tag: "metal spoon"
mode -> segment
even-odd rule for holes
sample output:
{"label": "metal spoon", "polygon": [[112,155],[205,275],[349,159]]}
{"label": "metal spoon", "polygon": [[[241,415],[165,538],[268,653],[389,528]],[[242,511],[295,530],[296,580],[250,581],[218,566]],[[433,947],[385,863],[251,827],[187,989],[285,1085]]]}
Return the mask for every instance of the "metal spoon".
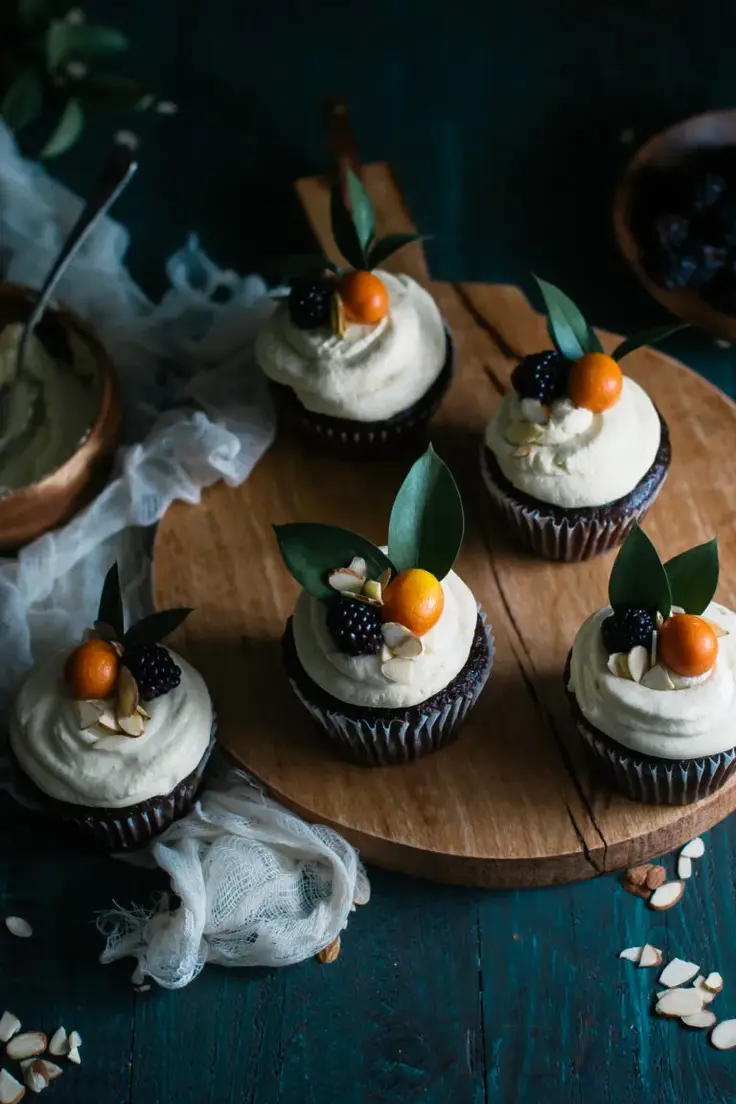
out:
{"label": "metal spoon", "polygon": [[8,415],[14,390],[24,383],[24,363],[29,341],[35,327],[42,317],[52,297],[55,287],[84,242],[102,217],[106,214],[132,178],[138,167],[130,149],[122,146],[115,146],[107,158],[92,198],[84,206],[41,289],[34,307],[24,324],[16,355],[14,379],[0,389],[0,456],[15,441],[24,434],[34,416],[40,389],[36,387],[26,420],[12,432],[7,429]]}

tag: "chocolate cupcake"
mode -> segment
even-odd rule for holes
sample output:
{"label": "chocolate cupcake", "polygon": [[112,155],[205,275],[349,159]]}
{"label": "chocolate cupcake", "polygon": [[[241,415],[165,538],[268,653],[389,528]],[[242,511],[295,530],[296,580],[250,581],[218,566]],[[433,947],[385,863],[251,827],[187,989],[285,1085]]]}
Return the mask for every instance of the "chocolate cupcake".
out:
{"label": "chocolate cupcake", "polygon": [[95,627],[76,648],[61,650],[32,670],[21,689],[10,722],[10,750],[25,789],[48,814],[72,825],[113,851],[141,846],[189,811],[198,793],[214,742],[214,717],[209,694],[200,673],[158,641],[176,627],[190,611],[186,609],[161,611],[125,630],[116,566],[107,577]]}
{"label": "chocolate cupcake", "polygon": [[735,730],[736,712],[736,614],[712,600],[719,574],[716,541],[694,548],[663,564],[643,531],[636,525],[621,549],[611,576],[608,606],[596,611],[579,629],[565,669],[565,684],[576,725],[595,759],[614,786],[631,799],[647,803],[681,805],[697,801],[723,786],[736,766]]}
{"label": "chocolate cupcake", "polygon": [[436,304],[427,291],[409,276],[391,274],[378,268],[393,252],[416,239],[417,235],[397,234],[375,241],[375,220],[370,200],[356,176],[348,172],[349,212],[337,185],[332,193],[332,228],[338,249],[354,268],[340,272],[322,256],[298,259],[305,276],[293,279],[290,294],[267,321],[256,342],[256,356],[285,417],[300,430],[306,440],[342,455],[379,458],[415,444],[446,393],[453,375],[453,344]]}
{"label": "chocolate cupcake", "polygon": [[668,427],[646,392],[632,379],[623,375],[618,360],[645,342],[652,343],[681,327],[661,327],[625,341],[610,355],[604,353],[597,337],[573,303],[553,286],[539,280],[549,313],[549,329],[557,349],[525,357],[512,373],[513,391],[502,399],[487,428],[481,454],[481,469],[494,511],[527,549],[552,560],[577,561],[591,558],[621,544],[634,525],[643,518],[662,487],[672,458]]}
{"label": "chocolate cupcake", "polygon": [[493,645],[490,631],[471,591],[451,569],[462,540],[463,524],[461,499],[449,470],[431,448],[412,468],[393,505],[386,550],[347,530],[321,525],[292,524],[275,528],[286,565],[304,588],[283,637],[283,658],[291,686],[312,718],[343,754],[366,766],[378,766],[407,762],[438,749],[454,739],[483,688],[492,665]]}

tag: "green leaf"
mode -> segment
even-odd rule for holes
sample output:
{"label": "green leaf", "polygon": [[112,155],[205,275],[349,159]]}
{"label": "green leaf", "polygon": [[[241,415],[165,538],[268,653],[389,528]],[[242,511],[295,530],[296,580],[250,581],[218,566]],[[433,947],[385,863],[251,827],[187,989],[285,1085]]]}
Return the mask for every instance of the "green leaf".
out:
{"label": "green leaf", "polygon": [[18,131],[35,120],[40,113],[43,105],[43,91],[41,82],[35,70],[27,69],[19,75],[7,89],[0,105],[0,114],[12,131]]}
{"label": "green leaf", "polygon": [[291,523],[274,527],[281,554],[290,572],[303,588],[319,600],[328,600],[336,596],[335,590],[330,587],[327,581],[328,574],[334,569],[347,566],[356,555],[365,559],[369,577],[376,579],[388,568],[395,569],[389,558],[374,543],[347,529],[319,523]]}
{"label": "green leaf", "polygon": [[452,473],[430,444],[426,453],[413,465],[399,490],[392,508],[389,525],[388,554],[398,571],[419,567],[429,571],[441,580],[450,571],[461,547],[464,533],[464,517],[462,501]]}
{"label": "green leaf", "polygon": [[368,256],[368,269],[375,269],[390,256],[408,244],[421,240],[421,236],[415,233],[394,233],[386,236],[375,243]]}
{"label": "green leaf", "polygon": [[82,24],[73,24],[63,19],[55,19],[49,25],[46,35],[45,49],[48,67],[53,71],[61,67],[69,60],[84,57],[104,56],[125,51],[129,45],[128,38],[115,28],[107,26]]}
{"label": "green leaf", "polygon": [[595,332],[589,326],[577,306],[558,288],[533,274],[543,296],[548,316],[548,324],[550,335],[557,349],[569,360],[576,360],[587,353],[603,351]]}
{"label": "green leaf", "polygon": [[621,547],[613,567],[609,582],[609,601],[614,610],[629,606],[660,612],[665,619],[670,615],[672,601],[668,575],[653,544],[640,526],[636,523]]}
{"label": "green leaf", "polygon": [[627,338],[616,347],[611,355],[617,362],[630,353],[643,346],[654,344],[663,340],[670,335],[687,327],[688,323],[678,323],[653,327]]}
{"label": "green leaf", "polygon": [[45,21],[48,17],[50,13],[49,5],[46,0],[18,0],[17,12],[20,23],[27,29],[32,29]]}
{"label": "green leaf", "polygon": [[293,254],[267,260],[260,267],[262,271],[268,274],[279,275],[290,277],[318,277],[324,274],[325,269],[333,272],[337,271],[337,266],[322,254],[307,254],[303,255]]}
{"label": "green leaf", "polygon": [[188,616],[192,612],[192,608],[182,607],[157,612],[143,619],[128,630],[123,639],[126,648],[131,649],[157,642],[172,633]]}
{"label": "green leaf", "polygon": [[352,170],[348,169],[346,173],[347,188],[350,202],[350,212],[355,229],[362,251],[366,254],[375,234],[375,216],[373,206],[366,190],[359,178]]}
{"label": "green leaf", "polygon": [[338,181],[332,188],[330,213],[332,234],[340,252],[355,269],[366,269],[367,261],[353,220],[345,205],[340,185]]}
{"label": "green leaf", "polygon": [[107,574],[104,583],[99,605],[97,620],[105,623],[114,629],[118,638],[122,640],[124,632],[124,614],[122,597],[119,579],[119,571],[117,562],[112,565]]}
{"label": "green leaf", "polygon": [[719,575],[718,538],[712,540],[683,552],[664,564],[671,590],[672,603],[683,608],[688,613],[699,615],[703,613],[712,600],[717,588]]}
{"label": "green leaf", "polygon": [[77,95],[87,104],[99,109],[124,112],[138,110],[148,97],[152,103],[154,98],[147,88],[138,82],[116,74],[94,74],[87,77],[76,86]]}
{"label": "green leaf", "polygon": [[40,155],[41,159],[49,159],[60,155],[72,147],[78,139],[84,126],[84,114],[80,102],[75,98],[69,98],[55,130],[43,148]]}

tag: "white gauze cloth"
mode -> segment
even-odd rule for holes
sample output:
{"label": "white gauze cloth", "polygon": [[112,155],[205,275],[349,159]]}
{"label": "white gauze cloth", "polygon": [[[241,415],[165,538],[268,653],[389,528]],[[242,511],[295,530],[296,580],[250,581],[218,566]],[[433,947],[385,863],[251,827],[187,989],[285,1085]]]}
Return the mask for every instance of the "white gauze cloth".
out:
{"label": "white gauze cloth", "polygon": [[[274,307],[263,280],[219,269],[202,252],[195,237],[166,264],[170,287],[159,304],[152,303],[133,281],[124,264],[129,235],[109,217],[95,231],[59,285],[58,295],[91,323],[110,352],[120,376],[125,402],[125,442],[112,480],[88,509],[60,530],[44,535],[13,558],[0,559],[0,738],[22,676],[49,650],[76,641],[94,618],[105,574],[114,558],[120,560],[128,613],[135,618],[150,609],[150,541],[146,532],[176,499],[197,503],[204,488],[222,478],[232,486],[242,482],[274,439],[274,418],[261,375],[253,358],[253,338]],[[173,908],[162,898],[153,916],[139,910],[106,918],[109,939],[102,961],[130,954],[139,958],[139,967],[161,984],[173,988],[190,982],[207,960],[232,965],[270,966],[295,962],[331,943],[345,924],[354,898],[367,899],[367,881],[353,849],[332,830],[306,825],[261,794],[244,776],[233,776],[209,781],[200,805],[151,846],[148,859],[170,873],[181,904]],[[19,154],[11,134],[0,121],[0,275],[38,288],[81,208],[81,200]],[[0,739],[0,787],[13,793],[12,774]]]}

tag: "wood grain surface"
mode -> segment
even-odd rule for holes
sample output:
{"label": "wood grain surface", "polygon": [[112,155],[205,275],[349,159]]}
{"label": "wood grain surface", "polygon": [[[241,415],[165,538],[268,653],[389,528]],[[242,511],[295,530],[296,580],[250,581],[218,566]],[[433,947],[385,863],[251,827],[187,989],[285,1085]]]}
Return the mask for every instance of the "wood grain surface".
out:
{"label": "wood grain surface", "polygon": [[[494,886],[545,884],[586,878],[668,850],[721,819],[736,807],[736,781],[700,804],[683,809],[640,806],[617,795],[590,773],[586,752],[569,717],[561,680],[564,661],[578,626],[606,597],[612,555],[581,565],[552,564],[520,553],[489,520],[477,462],[482,430],[520,355],[546,346],[545,323],[513,287],[431,283],[430,287],[454,335],[460,371],[433,425],[434,444],[455,470],[466,502],[467,535],[457,568],[487,612],[496,641],[496,659],[489,683],[456,745],[407,767],[369,770],[342,761],[311,727],[280,669],[279,638],[298,591],[278,555],[270,524],[312,519],[342,524],[383,541],[391,502],[407,466],[405,462],[357,464],[305,453],[297,440],[282,437],[242,487],[212,487],[198,506],[174,505],[158,529],[154,563],[156,604],[196,606],[178,641],[208,679],[218,711],[220,743],[284,802],[306,817],[336,826],[375,864],[438,880]],[[736,590],[734,442],[736,408],[725,395],[680,364],[653,350],[641,350],[627,360],[627,371],[646,387],[670,424],[674,458],[668,481],[647,525],[664,557],[718,533],[722,543],[721,599],[731,605]],[[379,164],[362,170],[383,230],[402,230],[411,224],[390,171]],[[326,188],[321,181],[301,181],[297,189],[319,239],[328,249]],[[412,246],[393,259],[396,266],[427,282],[421,247]],[[617,340],[612,334],[600,334],[606,348]]]}

